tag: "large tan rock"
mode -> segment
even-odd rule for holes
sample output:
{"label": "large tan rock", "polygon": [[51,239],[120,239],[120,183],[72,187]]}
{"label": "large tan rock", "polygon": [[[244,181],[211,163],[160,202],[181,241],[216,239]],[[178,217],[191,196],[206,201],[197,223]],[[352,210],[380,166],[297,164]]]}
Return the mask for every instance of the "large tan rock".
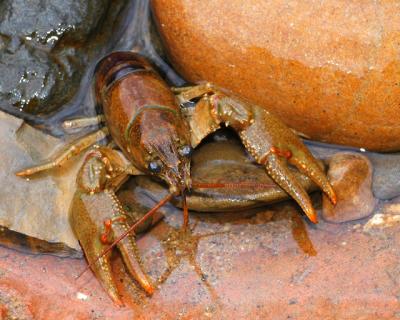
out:
{"label": "large tan rock", "polygon": [[400,150],[400,2],[395,0],[385,2],[328,0],[322,2],[316,0],[298,1],[224,0],[203,1],[195,0],[152,0],[154,15],[171,61],[179,72],[190,82],[211,81],[259,104],[274,112],[290,126],[316,140],[363,147],[373,150]]}

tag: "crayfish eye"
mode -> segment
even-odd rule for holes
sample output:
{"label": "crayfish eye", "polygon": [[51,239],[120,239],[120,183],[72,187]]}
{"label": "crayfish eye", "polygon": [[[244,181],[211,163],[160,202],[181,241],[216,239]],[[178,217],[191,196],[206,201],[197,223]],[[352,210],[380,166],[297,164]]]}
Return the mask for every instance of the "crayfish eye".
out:
{"label": "crayfish eye", "polygon": [[160,161],[151,161],[148,166],[149,171],[151,171],[151,172],[156,174],[161,172],[162,167],[162,163],[161,165]]}
{"label": "crayfish eye", "polygon": [[186,157],[190,157],[192,155],[193,149],[191,146],[187,145],[184,146],[179,149],[179,154],[182,156]]}

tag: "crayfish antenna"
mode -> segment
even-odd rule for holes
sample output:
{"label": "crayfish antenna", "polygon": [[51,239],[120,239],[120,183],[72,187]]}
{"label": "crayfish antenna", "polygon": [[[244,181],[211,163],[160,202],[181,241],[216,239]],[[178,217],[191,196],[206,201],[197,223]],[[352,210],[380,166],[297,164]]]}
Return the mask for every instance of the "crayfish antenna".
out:
{"label": "crayfish antenna", "polygon": [[264,183],[252,182],[240,182],[236,183],[234,182],[222,183],[216,182],[218,183],[209,183],[193,182],[192,185],[195,188],[203,189],[222,188],[232,189],[241,188],[265,189],[276,186],[275,184]]}
{"label": "crayfish antenna", "polygon": [[130,225],[129,229],[122,234],[116,239],[112,242],[112,244],[108,247],[94,260],[90,262],[88,260],[88,264],[84,269],[77,277],[76,279],[78,279],[89,269],[103,257],[109,252],[123,239],[132,232],[141,224],[147,220],[150,217],[159,209],[169,201],[170,201],[173,196],[173,194],[169,194],[166,196],[158,202],[156,206],[155,206],[150,210],[141,218],[131,226]]}

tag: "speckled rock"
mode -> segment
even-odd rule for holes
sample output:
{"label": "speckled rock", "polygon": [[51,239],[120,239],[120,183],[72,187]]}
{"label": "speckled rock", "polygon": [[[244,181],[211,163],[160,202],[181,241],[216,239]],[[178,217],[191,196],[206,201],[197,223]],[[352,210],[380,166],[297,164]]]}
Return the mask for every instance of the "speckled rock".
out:
{"label": "speckled rock", "polygon": [[323,208],[322,213],[323,217],[326,221],[338,223],[351,221],[363,218],[371,214],[376,206],[377,202],[373,195],[371,186],[372,180],[372,167],[367,157],[354,153],[338,153],[330,159],[329,164],[328,177],[336,193],[338,201],[335,207],[324,195],[323,202]]}
{"label": "speckled rock", "polygon": [[400,98],[400,3],[395,0],[382,2],[370,1],[302,1],[221,0],[209,1],[185,0],[152,0],[152,6],[159,30],[171,61],[179,72],[190,82],[211,81],[259,104],[272,111],[290,126],[315,140],[362,147],[374,150],[400,150],[400,121],[398,105]]}
{"label": "speckled rock", "polygon": [[[182,222],[182,213],[173,208],[166,218],[137,241],[143,258],[143,264],[149,275],[158,285],[153,297],[146,297],[126,273],[126,269],[118,255],[114,255],[113,267],[126,307],[120,308],[114,306],[92,273],[87,271],[81,278],[75,277],[87,266],[84,259],[61,258],[47,255],[35,256],[0,247],[0,306],[12,292],[19,309],[25,311],[35,319],[77,319],[82,320],[109,319],[174,320],[178,319],[221,320],[227,319],[304,320],[324,319],[369,320],[393,320],[398,318],[400,310],[399,264],[400,244],[400,221],[378,230],[364,231],[364,223],[328,224],[322,220],[317,226],[310,225],[300,216],[300,212],[295,205],[286,204],[267,208],[252,215],[248,212],[237,214],[192,215],[190,233],[179,232]],[[392,211],[400,212],[399,201],[392,203]]]}

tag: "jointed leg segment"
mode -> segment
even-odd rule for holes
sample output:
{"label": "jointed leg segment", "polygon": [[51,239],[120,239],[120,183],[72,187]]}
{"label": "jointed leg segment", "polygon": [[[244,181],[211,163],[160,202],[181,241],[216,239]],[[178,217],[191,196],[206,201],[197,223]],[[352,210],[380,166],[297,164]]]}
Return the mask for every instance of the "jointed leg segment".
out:
{"label": "jointed leg segment", "polygon": [[106,120],[105,119],[104,115],[98,115],[94,117],[85,118],[81,118],[69,120],[64,121],[62,125],[64,129],[64,130],[69,131],[75,129],[98,125]]}
{"label": "jointed leg segment", "polygon": [[33,174],[51,169],[55,167],[60,166],[66,161],[72,157],[77,155],[95,143],[107,137],[109,133],[107,128],[105,127],[97,131],[89,134],[69,144],[66,148],[56,155],[54,159],[40,165],[31,167],[23,170],[16,173],[16,175],[21,177],[33,175]]}

